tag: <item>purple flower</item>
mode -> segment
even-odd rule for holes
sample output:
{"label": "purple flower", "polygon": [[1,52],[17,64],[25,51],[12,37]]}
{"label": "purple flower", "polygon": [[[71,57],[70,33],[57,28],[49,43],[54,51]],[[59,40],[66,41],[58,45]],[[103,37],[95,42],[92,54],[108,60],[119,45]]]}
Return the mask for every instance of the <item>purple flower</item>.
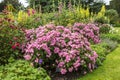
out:
{"label": "purple flower", "polygon": [[43,60],[41,59],[39,59],[38,63],[41,64],[42,64]]}

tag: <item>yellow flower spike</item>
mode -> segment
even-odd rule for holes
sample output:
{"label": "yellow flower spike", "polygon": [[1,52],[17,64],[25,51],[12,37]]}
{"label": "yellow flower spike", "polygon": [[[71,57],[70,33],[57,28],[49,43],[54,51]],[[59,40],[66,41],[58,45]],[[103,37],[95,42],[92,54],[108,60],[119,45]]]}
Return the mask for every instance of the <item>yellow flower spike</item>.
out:
{"label": "yellow flower spike", "polygon": [[29,19],[28,18],[28,14],[26,12],[25,14],[25,20]]}
{"label": "yellow flower spike", "polygon": [[90,15],[89,8],[87,8],[85,12],[86,16],[87,19]]}
{"label": "yellow flower spike", "polygon": [[85,12],[85,8],[84,10],[81,6],[80,10],[81,18],[85,18],[85,14],[86,16]]}
{"label": "yellow flower spike", "polygon": [[103,5],[100,12],[104,14],[106,10],[105,5]]}
{"label": "yellow flower spike", "polygon": [[104,4],[101,8],[100,13],[99,11],[97,17],[99,18],[105,15],[105,11],[106,11],[105,5]]}
{"label": "yellow flower spike", "polygon": [[18,22],[19,22],[23,21],[22,20],[23,11],[19,11],[18,14],[18,20],[17,18]]}
{"label": "yellow flower spike", "polygon": [[12,12],[9,12],[7,16],[9,19],[14,20],[15,18]]}

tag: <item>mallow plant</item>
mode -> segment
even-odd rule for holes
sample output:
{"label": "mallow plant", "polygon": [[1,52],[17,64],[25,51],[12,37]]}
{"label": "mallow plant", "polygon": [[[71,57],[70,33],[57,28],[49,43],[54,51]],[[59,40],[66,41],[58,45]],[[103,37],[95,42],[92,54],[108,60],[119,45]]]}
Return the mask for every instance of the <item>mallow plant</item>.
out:
{"label": "mallow plant", "polygon": [[95,43],[99,43],[100,42],[99,35],[99,28],[97,27],[93,24],[89,24],[75,23],[73,27],[69,27],[69,28],[62,26],[56,26],[52,24],[50,24],[43,26],[39,26],[38,28],[26,30],[25,32],[26,38],[26,44],[25,42],[22,46],[22,50],[24,53],[24,58],[29,61],[31,61],[31,64],[36,66],[37,65],[44,67],[46,69],[54,70],[61,73],[62,74],[66,74],[67,72],[71,72],[81,70],[83,70],[85,74],[87,71],[91,71],[94,69],[97,57],[98,57],[97,53],[91,49],[90,44],[91,46],[91,41]]}

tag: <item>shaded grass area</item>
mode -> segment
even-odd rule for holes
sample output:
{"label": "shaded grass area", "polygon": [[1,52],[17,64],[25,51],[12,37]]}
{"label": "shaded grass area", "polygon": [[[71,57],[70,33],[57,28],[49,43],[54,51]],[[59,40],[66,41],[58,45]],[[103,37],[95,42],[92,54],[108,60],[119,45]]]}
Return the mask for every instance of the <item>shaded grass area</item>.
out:
{"label": "shaded grass area", "polygon": [[99,68],[95,70],[91,73],[89,73],[86,75],[78,79],[79,80],[120,80],[120,43],[117,49],[116,49],[108,55],[107,55],[106,59],[103,64],[103,65],[99,67]]}

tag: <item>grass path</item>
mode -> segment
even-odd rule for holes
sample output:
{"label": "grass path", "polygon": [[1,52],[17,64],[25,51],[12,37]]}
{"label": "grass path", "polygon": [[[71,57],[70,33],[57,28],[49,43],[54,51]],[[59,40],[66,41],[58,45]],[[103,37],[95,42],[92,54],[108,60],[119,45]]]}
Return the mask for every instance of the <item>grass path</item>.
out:
{"label": "grass path", "polygon": [[120,80],[120,45],[119,43],[119,47],[114,50],[114,51],[107,55],[107,57],[102,66],[101,66],[97,69],[92,72],[93,73],[88,73],[88,74],[84,76],[77,80]]}

